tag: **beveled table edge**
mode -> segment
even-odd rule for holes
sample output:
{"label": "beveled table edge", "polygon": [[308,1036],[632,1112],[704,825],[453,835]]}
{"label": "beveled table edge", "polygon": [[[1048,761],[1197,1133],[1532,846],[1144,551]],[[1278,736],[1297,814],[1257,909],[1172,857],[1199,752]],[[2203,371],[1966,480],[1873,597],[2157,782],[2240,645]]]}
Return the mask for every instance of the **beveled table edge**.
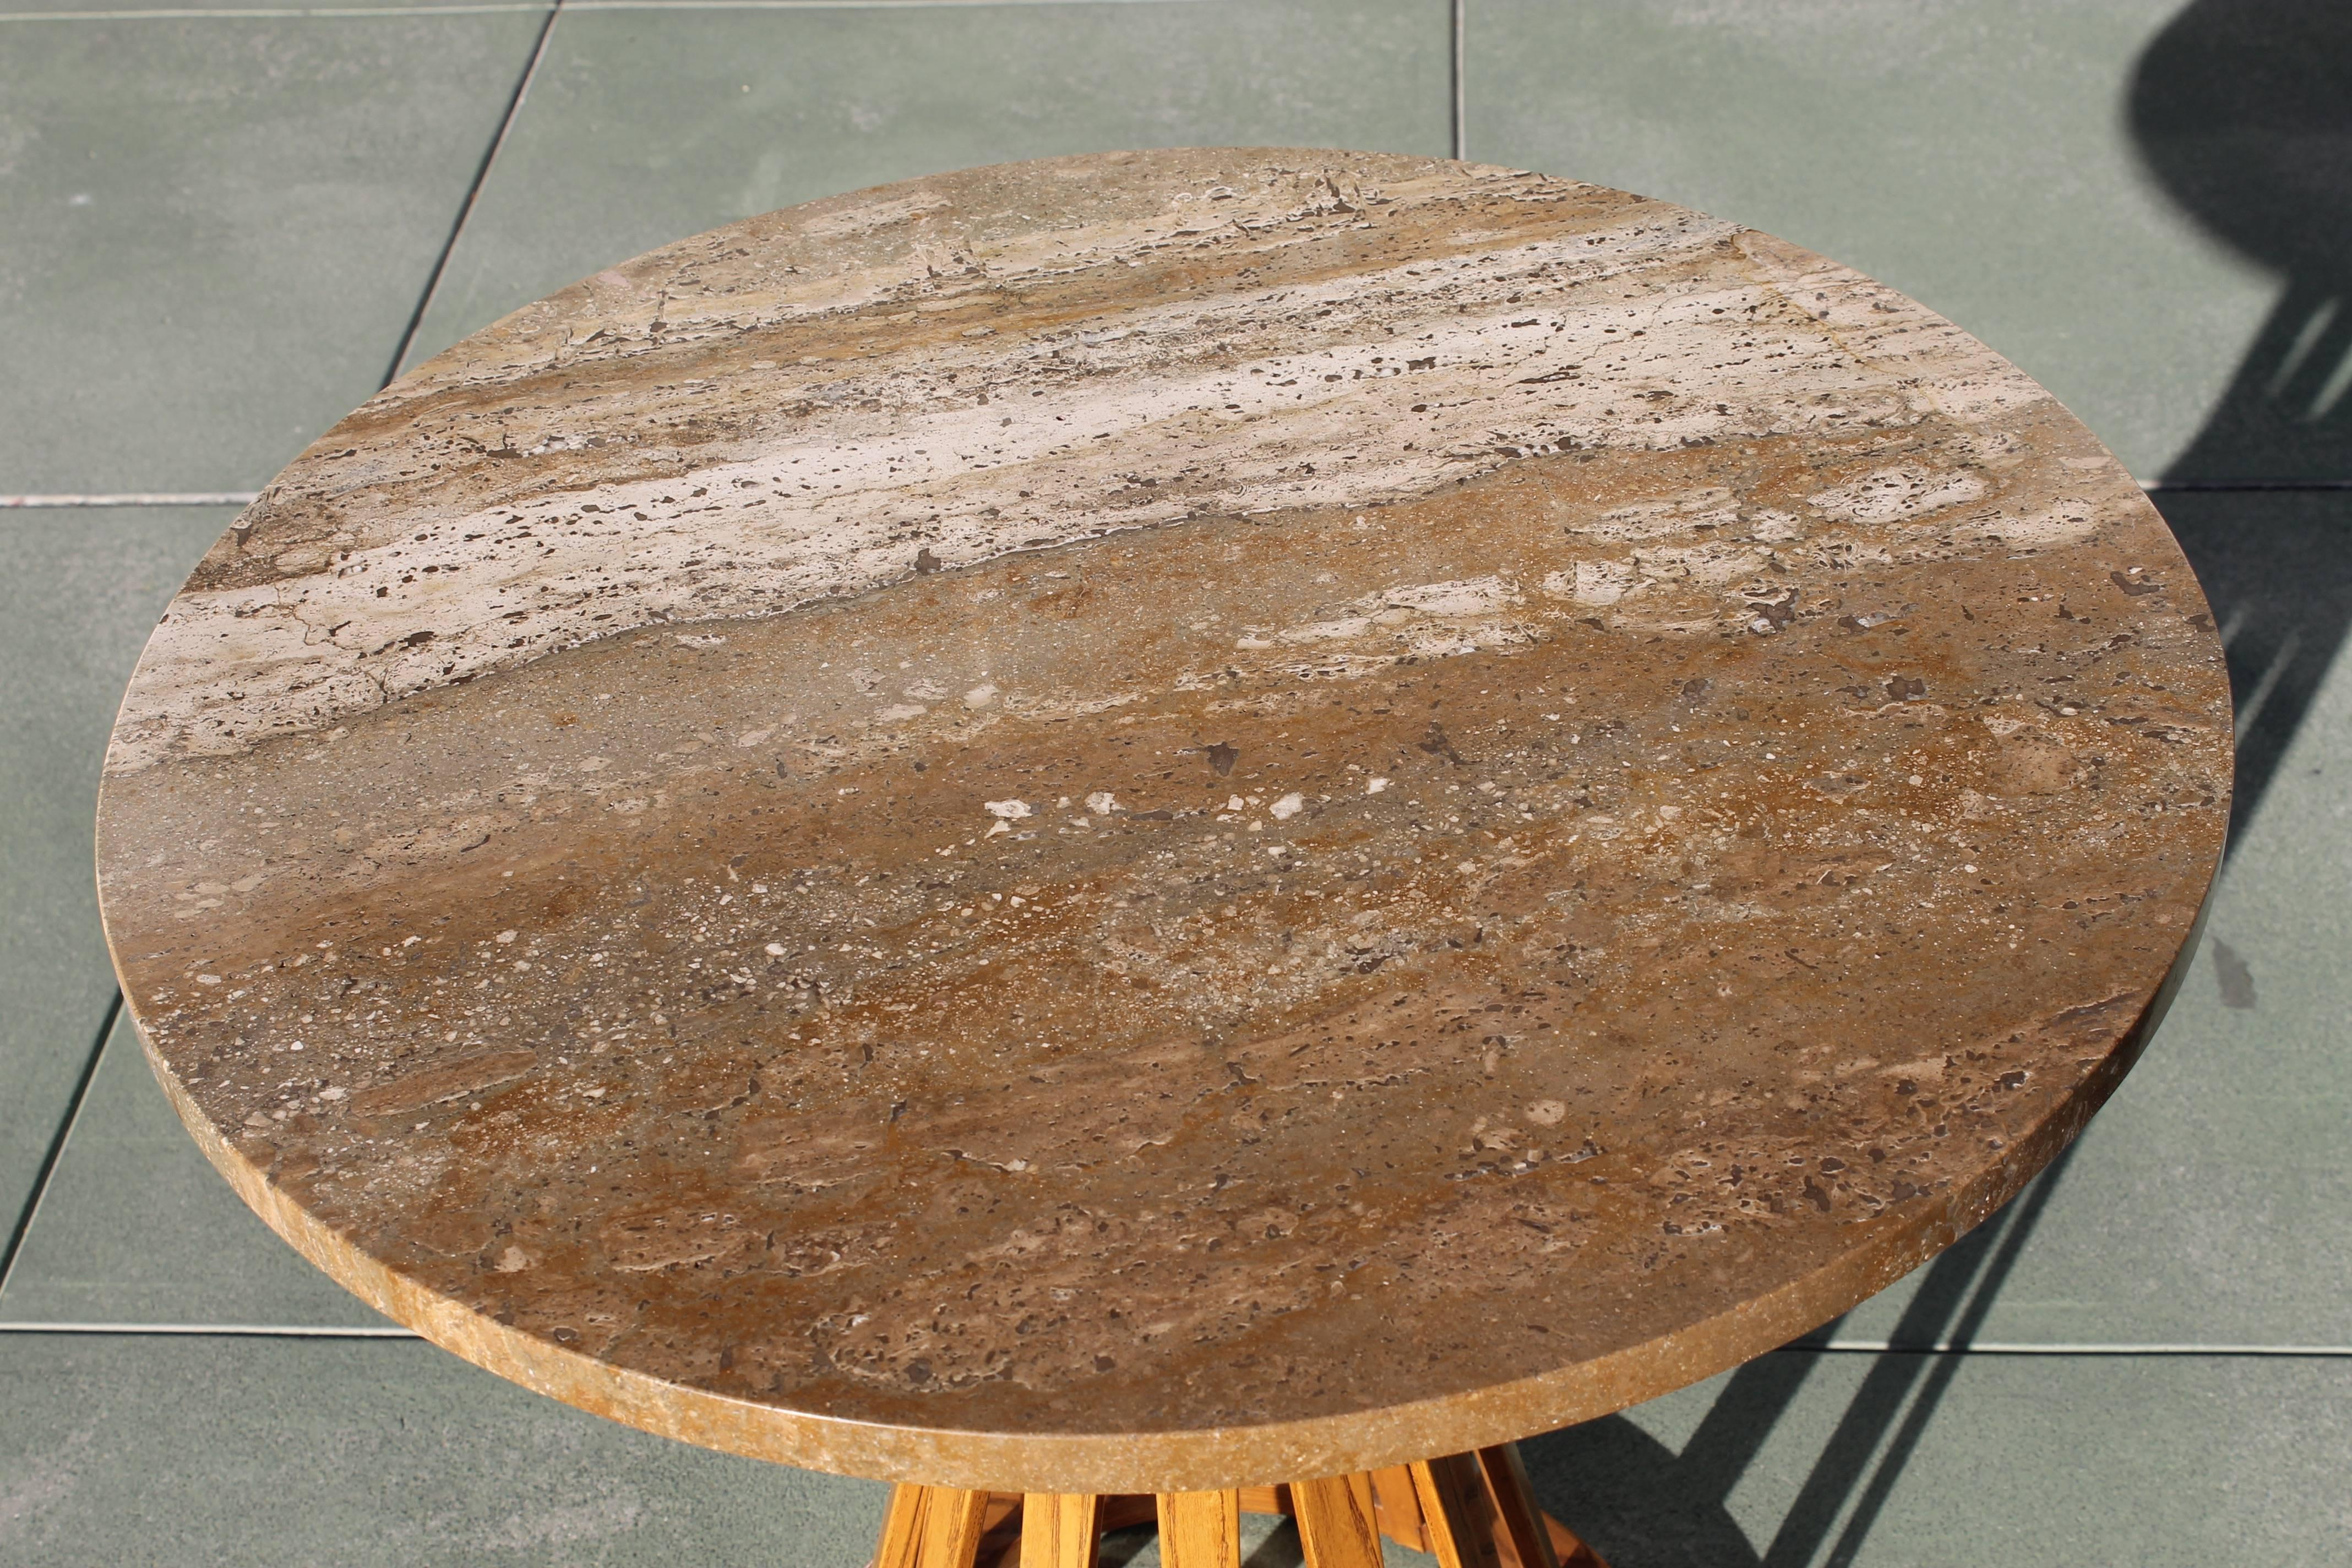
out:
{"label": "beveled table edge", "polygon": [[1822,1268],[1713,1318],[1551,1373],[1379,1409],[1202,1431],[1018,1434],[887,1426],[765,1405],[633,1373],[504,1325],[394,1272],[311,1216],[232,1146],[177,1082],[140,1032],[141,1047],[173,1109],[209,1161],[259,1217],[305,1258],[373,1308],[460,1358],[534,1392],[650,1433],[741,1456],[864,1479],[1005,1492],[1124,1493],[1214,1490],[1369,1470],[1516,1440],[1615,1413],[1736,1367],[1842,1314],[1929,1260],[2004,1205],[2075,1138],[2130,1070],[2162,1020],[2200,945],[2227,840],[2216,850],[2196,914],[2164,979],[2132,1027],[2061,1103],[1980,1178]]}

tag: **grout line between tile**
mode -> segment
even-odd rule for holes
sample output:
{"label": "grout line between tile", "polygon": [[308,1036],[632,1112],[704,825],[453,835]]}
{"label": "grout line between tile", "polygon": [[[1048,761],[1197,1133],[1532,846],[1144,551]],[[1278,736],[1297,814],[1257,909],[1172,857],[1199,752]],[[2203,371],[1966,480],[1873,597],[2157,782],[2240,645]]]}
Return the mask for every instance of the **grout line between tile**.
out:
{"label": "grout line between tile", "polygon": [[565,0],[554,0],[547,11],[533,48],[446,237],[381,384],[387,386],[400,375],[466,226],[477,204],[488,176],[512,128],[547,49],[556,22],[564,8]]}
{"label": "grout line between tile", "polygon": [[35,1182],[8,1239],[5,1251],[0,1253],[0,1294],[4,1292],[48,1188],[58,1164],[83,1108],[104,1047],[121,1011],[123,997],[119,986],[113,989],[111,998],[85,1060],[71,1096],[36,1175]]}
{"label": "grout line between tile", "polygon": [[571,0],[567,8],[583,10],[667,10],[688,9],[725,10],[844,10],[935,9],[991,5],[1151,5],[1206,4],[1209,0]]}
{"label": "grout line between tile", "polygon": [[[0,23],[235,19],[238,20],[373,18],[535,13],[546,8],[545,0],[473,0],[469,3],[330,6],[195,7],[0,13]],[[1206,0],[572,0],[563,8],[586,11],[801,10],[921,10],[988,5],[1032,6],[1096,5],[1160,5],[1202,4]]]}
{"label": "grout line between tile", "polygon": [[142,507],[248,505],[257,498],[257,492],[163,492],[0,495],[0,510]]}
{"label": "grout line between tile", "polygon": [[338,1326],[46,1322],[0,1322],[0,1334],[157,1336],[420,1340],[424,1337],[411,1330],[396,1326]]}
{"label": "grout line between tile", "polygon": [[1452,157],[1458,161],[1467,161],[1466,123],[1466,89],[1465,55],[1467,0],[1451,0],[1450,65]]}
{"label": "grout line between tile", "polygon": [[539,11],[544,0],[486,0],[473,4],[314,7],[245,7],[53,11],[0,14],[0,23],[79,22],[109,22],[165,20],[257,20],[500,14]]}

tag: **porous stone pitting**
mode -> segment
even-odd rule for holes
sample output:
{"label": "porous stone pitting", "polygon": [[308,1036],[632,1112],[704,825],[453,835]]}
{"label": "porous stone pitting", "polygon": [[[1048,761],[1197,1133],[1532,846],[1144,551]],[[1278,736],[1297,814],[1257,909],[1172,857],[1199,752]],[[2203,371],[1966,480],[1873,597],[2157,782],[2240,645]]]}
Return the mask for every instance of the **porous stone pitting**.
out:
{"label": "porous stone pitting", "polygon": [[520,311],[391,387],[297,460],[209,555],[155,635],[123,709],[101,804],[101,888],[127,1000],[198,1140],[274,1225],[368,1298],[487,1365],[606,1414],[715,1446],[877,1476],[1035,1490],[1145,1491],[1332,1474],[1516,1436],[1677,1387],[1835,1313],[1945,1245],[2039,1169],[2128,1068],[2200,911],[2227,817],[2231,722],[2218,642],[2189,570],[2136,485],[2064,410],[1986,348],[1906,299],[1774,239],[1623,194],[1496,169],[1352,153],[1190,151],[982,169],[812,205],[681,242]]}

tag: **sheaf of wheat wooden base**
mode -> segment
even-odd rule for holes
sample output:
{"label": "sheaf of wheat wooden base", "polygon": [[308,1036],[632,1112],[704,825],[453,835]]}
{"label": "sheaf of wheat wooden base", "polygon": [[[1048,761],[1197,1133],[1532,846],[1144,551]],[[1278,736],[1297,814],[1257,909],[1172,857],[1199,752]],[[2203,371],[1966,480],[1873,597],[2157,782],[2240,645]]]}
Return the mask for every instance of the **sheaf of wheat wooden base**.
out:
{"label": "sheaf of wheat wooden base", "polygon": [[1288,1515],[1297,1523],[1306,1568],[1383,1568],[1382,1538],[1437,1557],[1441,1568],[1608,1568],[1601,1557],[1562,1523],[1535,1506],[1517,1446],[1508,1444],[1372,1472],[1215,1492],[1097,1495],[992,1493],[902,1484],[893,1490],[872,1568],[1093,1568],[1103,1534],[1146,1522],[1159,1525],[1164,1568],[1240,1568],[1239,1513]]}

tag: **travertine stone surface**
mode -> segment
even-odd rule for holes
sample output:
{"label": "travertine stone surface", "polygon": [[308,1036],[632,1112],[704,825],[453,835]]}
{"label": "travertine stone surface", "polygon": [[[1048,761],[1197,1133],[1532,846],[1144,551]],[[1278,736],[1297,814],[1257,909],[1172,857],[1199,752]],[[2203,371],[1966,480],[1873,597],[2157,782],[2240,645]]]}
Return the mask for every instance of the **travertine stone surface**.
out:
{"label": "travertine stone surface", "polygon": [[1031,1491],[1187,1489],[1345,1472],[1486,1444],[1612,1409],[1720,1369],[1843,1309],[1937,1250],[2037,1170],[2126,1069],[2198,915],[2226,821],[2231,726],[2218,642],[2189,567],[2126,474],[2048,395],[1949,322],[1829,261],[1682,208],[1519,172],[1346,153],[1228,150],[1097,157],[974,171],[816,203],[680,242],[519,312],[375,397],[290,467],[207,557],[155,634],[121,710],[100,809],[104,906],[128,1000],[197,1139],[264,1217],[373,1304],[482,1364],[582,1405],[702,1444],[884,1478]]}

